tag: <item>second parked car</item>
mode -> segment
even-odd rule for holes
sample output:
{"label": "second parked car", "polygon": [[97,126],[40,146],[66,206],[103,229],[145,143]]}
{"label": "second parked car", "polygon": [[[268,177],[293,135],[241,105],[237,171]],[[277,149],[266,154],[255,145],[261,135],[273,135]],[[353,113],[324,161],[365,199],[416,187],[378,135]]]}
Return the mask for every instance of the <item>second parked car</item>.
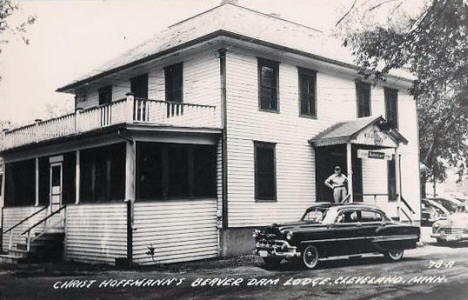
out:
{"label": "second parked car", "polygon": [[420,227],[411,225],[398,223],[389,218],[384,212],[374,206],[358,204],[333,205],[329,203],[319,203],[307,209],[304,215],[298,222],[283,224],[274,224],[265,228],[255,230],[254,235],[256,242],[255,253],[261,257],[268,266],[276,266],[284,259],[299,259],[305,268],[314,269],[321,260],[342,256],[358,256],[368,253],[380,253],[393,262],[402,259],[405,249],[415,248],[420,236]]}

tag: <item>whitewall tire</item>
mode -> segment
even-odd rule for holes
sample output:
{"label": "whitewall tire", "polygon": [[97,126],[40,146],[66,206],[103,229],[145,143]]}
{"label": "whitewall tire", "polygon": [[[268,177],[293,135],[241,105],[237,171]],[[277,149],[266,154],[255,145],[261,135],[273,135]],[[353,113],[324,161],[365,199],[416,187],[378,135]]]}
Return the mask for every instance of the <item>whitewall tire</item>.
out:
{"label": "whitewall tire", "polygon": [[317,247],[313,246],[314,245],[309,245],[304,248],[301,255],[302,264],[305,268],[309,269],[313,269],[318,265],[319,259],[319,253]]}
{"label": "whitewall tire", "polygon": [[391,261],[398,261],[402,259],[404,254],[404,250],[396,249],[392,250],[390,250],[385,253],[385,257]]}

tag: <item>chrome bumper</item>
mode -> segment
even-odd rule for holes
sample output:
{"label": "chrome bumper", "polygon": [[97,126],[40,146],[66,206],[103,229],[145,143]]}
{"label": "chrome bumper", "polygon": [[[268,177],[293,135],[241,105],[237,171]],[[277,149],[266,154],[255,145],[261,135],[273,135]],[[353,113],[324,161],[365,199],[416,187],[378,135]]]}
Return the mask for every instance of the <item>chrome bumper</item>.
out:
{"label": "chrome bumper", "polygon": [[450,241],[455,241],[464,240],[468,239],[468,233],[434,233],[430,235],[432,236],[430,237],[445,241],[449,242]]}
{"label": "chrome bumper", "polygon": [[256,244],[256,248],[252,253],[261,257],[279,257],[289,259],[297,257],[300,257],[301,253],[297,251],[297,247],[290,245],[287,241],[281,240],[276,240],[268,243],[264,243],[258,242]]}

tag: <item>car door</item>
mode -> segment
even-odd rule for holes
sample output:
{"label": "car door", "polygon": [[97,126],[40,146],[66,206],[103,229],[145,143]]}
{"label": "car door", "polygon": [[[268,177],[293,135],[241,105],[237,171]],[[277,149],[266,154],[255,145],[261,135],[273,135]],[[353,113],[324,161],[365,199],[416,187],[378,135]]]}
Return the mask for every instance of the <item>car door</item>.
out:
{"label": "car door", "polygon": [[362,209],[360,217],[360,231],[364,238],[363,239],[360,249],[361,253],[366,253],[375,252],[375,248],[373,242],[377,235],[378,230],[384,224],[385,218],[381,213],[375,210],[369,209]]}
{"label": "car door", "polygon": [[338,214],[335,222],[332,226],[333,242],[331,245],[333,255],[350,255],[360,253],[363,251],[366,237],[364,228],[362,226],[360,219],[361,209],[357,208],[344,208]]}

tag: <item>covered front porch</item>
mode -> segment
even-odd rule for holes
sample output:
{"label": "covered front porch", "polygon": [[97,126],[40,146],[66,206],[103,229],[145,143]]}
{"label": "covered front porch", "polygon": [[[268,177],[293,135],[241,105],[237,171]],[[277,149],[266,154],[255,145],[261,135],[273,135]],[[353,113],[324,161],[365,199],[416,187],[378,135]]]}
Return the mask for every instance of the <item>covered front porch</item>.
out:
{"label": "covered front porch", "polygon": [[316,201],[332,201],[332,190],[324,184],[326,179],[332,174],[335,166],[340,166],[343,172],[348,177],[347,196],[343,202],[361,202],[370,204],[380,207],[392,218],[412,222],[414,211],[402,194],[401,169],[401,155],[399,151],[399,145],[409,143],[395,128],[390,127],[382,117],[369,117],[345,122],[338,123],[330,127],[310,140],[315,151],[316,171]]}
{"label": "covered front porch", "polygon": [[206,128],[200,129],[158,126],[142,124],[126,124],[107,127],[99,132],[84,134],[70,138],[34,144],[3,152],[5,170],[3,178],[4,201],[2,207],[2,248],[4,252],[14,253],[18,244],[26,244],[26,252],[35,247],[36,237],[45,233],[63,233],[63,255],[65,259],[85,262],[114,264],[122,261],[138,264],[149,264],[175,262],[214,257],[218,255],[217,206],[218,176],[220,149],[219,142],[220,130]]}

